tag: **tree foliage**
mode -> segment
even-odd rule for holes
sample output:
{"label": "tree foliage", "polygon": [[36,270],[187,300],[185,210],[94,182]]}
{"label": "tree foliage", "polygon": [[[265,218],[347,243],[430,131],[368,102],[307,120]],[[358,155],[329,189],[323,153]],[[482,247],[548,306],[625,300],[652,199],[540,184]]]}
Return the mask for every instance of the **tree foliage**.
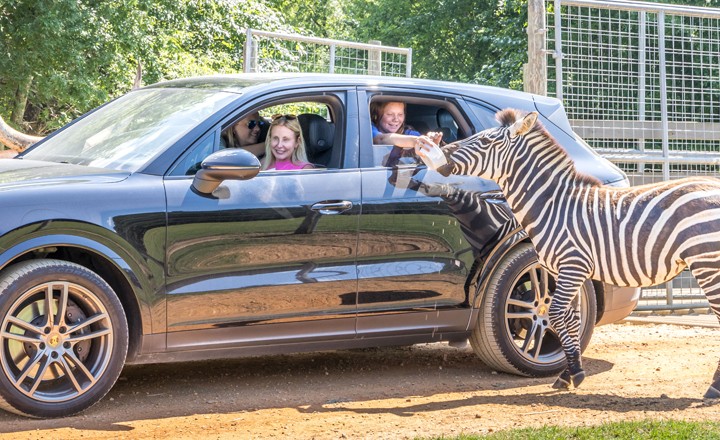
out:
{"label": "tree foliage", "polygon": [[[137,64],[142,63],[144,83],[201,74],[237,72],[242,70],[242,51],[247,27],[363,42],[378,40],[387,45],[413,48],[413,76],[489,84],[522,89],[522,66],[527,56],[527,0],[329,0],[322,2],[314,0],[46,0],[0,0],[0,114],[11,120],[16,128],[38,134],[46,134],[81,114],[129,90],[133,83]],[[684,0],[685,5],[718,6],[718,0]]]}
{"label": "tree foliage", "polygon": [[459,0],[381,0],[359,1],[352,3],[352,14],[363,39],[379,39],[384,44],[413,48],[413,76],[469,82],[478,82],[508,87],[518,87],[521,83],[522,64],[526,58],[527,44],[524,28],[527,20],[526,3],[519,0],[494,1],[482,0],[475,1]]}
{"label": "tree foliage", "polygon": [[185,76],[221,72],[236,72],[242,70],[242,51],[246,26],[287,31],[283,17],[260,0],[239,1],[235,0],[53,0],[46,2],[31,0],[4,0],[0,5],[0,112],[22,129],[41,134],[55,129],[88,110],[129,90],[133,84],[137,63],[142,63],[144,83]]}

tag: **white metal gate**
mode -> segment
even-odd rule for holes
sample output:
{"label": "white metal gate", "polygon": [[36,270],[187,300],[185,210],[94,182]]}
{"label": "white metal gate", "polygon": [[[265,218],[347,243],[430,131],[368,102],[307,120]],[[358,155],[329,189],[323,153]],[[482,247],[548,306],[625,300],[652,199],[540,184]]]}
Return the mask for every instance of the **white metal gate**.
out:
{"label": "white metal gate", "polygon": [[410,77],[412,66],[412,49],[345,41],[247,29],[244,51],[244,72],[307,72],[404,76]]}

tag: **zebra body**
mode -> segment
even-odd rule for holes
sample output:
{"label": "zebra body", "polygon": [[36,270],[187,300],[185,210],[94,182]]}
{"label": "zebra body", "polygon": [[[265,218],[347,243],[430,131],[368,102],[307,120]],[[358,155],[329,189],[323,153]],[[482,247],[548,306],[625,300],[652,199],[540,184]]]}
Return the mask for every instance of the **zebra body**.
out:
{"label": "zebra body", "polygon": [[[506,110],[497,114],[502,127],[487,130],[444,147],[449,164],[437,170],[444,174],[472,175],[495,180],[501,188],[515,217],[524,228],[536,249],[541,264],[558,278],[550,309],[550,320],[559,337],[568,360],[568,366],[555,383],[555,388],[568,388],[571,382],[577,387],[584,378],[578,338],[579,320],[570,305],[588,278],[621,286],[640,287],[651,286],[670,280],[688,266],[707,297],[714,313],[720,318],[720,180],[709,178],[692,178],[627,188],[604,186],[596,179],[578,172],[569,156],[538,123],[536,112],[522,117],[514,111]],[[706,397],[720,398],[720,366]]]}
{"label": "zebra body", "polygon": [[[576,184],[566,192],[552,191],[548,194],[530,194],[508,195],[509,204],[517,208],[518,217],[537,250],[543,265],[556,274],[570,251],[578,258],[577,269],[584,269],[586,277],[620,286],[643,287],[656,285],[674,278],[702,253],[717,254],[716,249],[720,251],[720,180],[693,178],[659,184],[628,188],[595,186],[585,183]],[[542,204],[539,216],[528,207]],[[711,242],[717,244],[706,249]],[[546,205],[543,200],[553,200]]]}

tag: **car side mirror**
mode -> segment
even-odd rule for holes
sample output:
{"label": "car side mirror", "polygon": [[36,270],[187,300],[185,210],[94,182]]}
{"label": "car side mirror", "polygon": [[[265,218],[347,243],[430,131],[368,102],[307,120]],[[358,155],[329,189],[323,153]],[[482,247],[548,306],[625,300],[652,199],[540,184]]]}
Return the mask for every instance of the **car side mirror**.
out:
{"label": "car side mirror", "polygon": [[241,148],[230,148],[218,151],[210,155],[202,161],[200,170],[196,173],[192,184],[194,189],[202,194],[210,194],[225,180],[247,180],[252,178],[259,173],[261,165],[257,157],[253,154]]}

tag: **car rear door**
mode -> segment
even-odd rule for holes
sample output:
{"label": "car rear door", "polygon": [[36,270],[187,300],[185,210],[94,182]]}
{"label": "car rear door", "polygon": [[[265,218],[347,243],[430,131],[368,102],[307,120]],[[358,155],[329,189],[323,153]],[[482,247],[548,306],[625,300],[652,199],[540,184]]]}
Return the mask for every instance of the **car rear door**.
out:
{"label": "car rear door", "polygon": [[451,102],[456,115],[462,111],[462,98],[418,91],[379,89],[358,90],[363,209],[360,221],[358,260],[358,337],[462,331],[466,329],[470,318],[470,310],[464,287],[478,251],[468,239],[458,215],[462,215],[462,198],[495,189],[494,184],[475,178],[445,178],[418,162],[388,166],[385,161],[391,147],[372,145],[368,104],[373,99],[395,99],[441,106]]}

